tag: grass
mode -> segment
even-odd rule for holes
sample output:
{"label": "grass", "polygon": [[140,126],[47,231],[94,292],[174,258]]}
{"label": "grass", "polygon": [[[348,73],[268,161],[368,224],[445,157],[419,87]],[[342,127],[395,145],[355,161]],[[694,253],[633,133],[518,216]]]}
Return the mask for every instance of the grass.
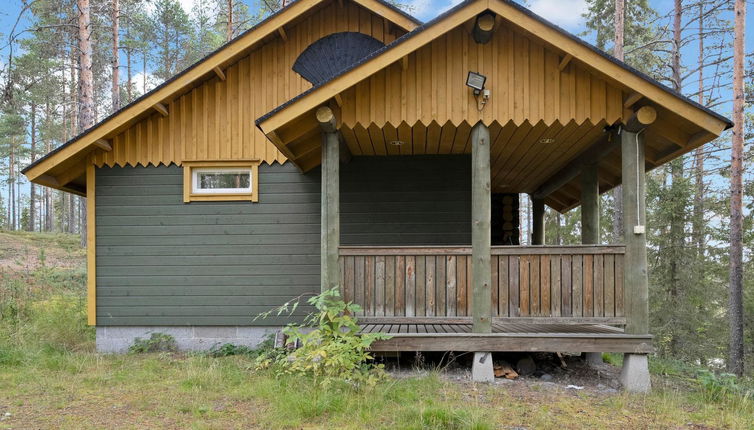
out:
{"label": "grass", "polygon": [[[0,268],[0,307],[3,311],[0,332],[0,428],[183,428],[206,429],[248,428],[441,429],[554,428],[570,429],[593,428],[750,428],[754,418],[754,402],[739,391],[717,391],[714,384],[703,385],[695,374],[699,369],[666,360],[652,360],[655,390],[648,396],[607,393],[593,389],[577,391],[529,380],[492,385],[477,385],[436,372],[416,372],[415,376],[391,378],[372,387],[358,390],[341,384],[327,389],[317,388],[308,378],[280,377],[268,372],[253,371],[252,357],[241,355],[214,358],[207,355],[154,353],[121,356],[95,354],[93,331],[85,326],[81,267],[59,269],[48,265],[21,270]],[[28,253],[36,253],[40,247],[55,248],[54,240],[43,238],[36,249],[34,236],[20,235],[20,240],[31,242]]]}

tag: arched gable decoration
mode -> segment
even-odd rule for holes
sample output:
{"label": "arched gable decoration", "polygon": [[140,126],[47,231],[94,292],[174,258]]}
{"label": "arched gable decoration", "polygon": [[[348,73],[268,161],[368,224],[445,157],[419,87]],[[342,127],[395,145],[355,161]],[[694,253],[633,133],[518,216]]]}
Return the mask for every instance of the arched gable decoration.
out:
{"label": "arched gable decoration", "polygon": [[327,81],[345,69],[385,46],[381,41],[362,33],[354,32],[340,32],[326,36],[309,45],[300,55],[294,64],[292,69],[315,86]]}

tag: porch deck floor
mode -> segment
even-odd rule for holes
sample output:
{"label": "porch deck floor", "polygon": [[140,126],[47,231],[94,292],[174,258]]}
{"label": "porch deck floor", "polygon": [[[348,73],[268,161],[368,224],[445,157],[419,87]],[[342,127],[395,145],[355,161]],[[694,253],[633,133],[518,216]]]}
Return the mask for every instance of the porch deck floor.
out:
{"label": "porch deck floor", "polygon": [[558,352],[562,351],[575,352],[621,352],[644,353],[653,352],[651,335],[626,334],[623,329],[607,325],[593,324],[541,324],[492,322],[492,333],[472,333],[472,323],[434,323],[430,324],[392,323],[374,323],[362,324],[362,333],[383,333],[391,335],[390,339],[375,342],[372,347],[372,351],[543,351]]}

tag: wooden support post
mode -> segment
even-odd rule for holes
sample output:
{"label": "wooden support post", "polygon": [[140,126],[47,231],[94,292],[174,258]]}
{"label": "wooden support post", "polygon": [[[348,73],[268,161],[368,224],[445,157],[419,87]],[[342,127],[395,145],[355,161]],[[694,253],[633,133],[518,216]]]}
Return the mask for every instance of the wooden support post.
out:
{"label": "wooden support post", "polygon": [[473,333],[491,333],[491,236],[490,141],[489,128],[480,121],[474,127],[471,132],[472,154],[472,268],[473,290]]}
{"label": "wooden support post", "polygon": [[600,240],[600,222],[599,199],[599,190],[598,169],[596,164],[588,164],[583,166],[581,174],[581,200],[582,204],[581,211],[581,226],[582,244],[598,244]]}
{"label": "wooden support post", "polygon": [[648,285],[646,231],[645,222],[645,179],[644,156],[645,143],[642,131],[631,131],[623,128],[620,133],[622,153],[622,187],[625,250],[624,275],[624,305],[627,322],[625,332],[632,334],[648,334]]}
{"label": "wooden support post", "polygon": [[339,241],[340,237],[339,202],[339,169],[340,147],[337,132],[335,116],[330,108],[324,106],[317,109],[316,116],[322,130],[321,194],[321,292],[336,288],[339,282]]}
{"label": "wooden support post", "polygon": [[533,218],[531,244],[534,245],[544,245],[545,239],[545,204],[543,198],[532,198],[532,212]]}

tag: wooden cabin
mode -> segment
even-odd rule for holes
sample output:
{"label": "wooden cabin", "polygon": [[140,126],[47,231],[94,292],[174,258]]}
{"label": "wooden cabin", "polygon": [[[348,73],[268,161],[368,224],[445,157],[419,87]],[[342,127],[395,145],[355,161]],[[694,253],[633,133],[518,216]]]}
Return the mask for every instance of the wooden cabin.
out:
{"label": "wooden cabin", "polygon": [[[98,350],[117,353],[151,332],[171,333],[183,348],[205,348],[224,342],[251,344],[309,311],[301,307],[294,316],[254,320],[255,316],[296,297],[338,287],[347,300],[362,304],[364,332],[389,332],[393,338],[375,344],[376,351],[567,351],[627,353],[627,373],[643,390],[649,381],[641,372],[652,349],[648,312],[644,173],[719,137],[731,121],[685,98],[508,0],[468,0],[424,25],[380,0],[298,0],[168,81],[29,166],[23,171],[33,182],[88,197],[88,320],[97,327]],[[562,212],[581,205],[583,246],[544,245],[544,205]],[[599,195],[622,184],[625,243],[599,244]],[[518,245],[518,194],[529,193],[533,200],[533,246]],[[488,378],[483,354],[477,355],[474,378]]]}

